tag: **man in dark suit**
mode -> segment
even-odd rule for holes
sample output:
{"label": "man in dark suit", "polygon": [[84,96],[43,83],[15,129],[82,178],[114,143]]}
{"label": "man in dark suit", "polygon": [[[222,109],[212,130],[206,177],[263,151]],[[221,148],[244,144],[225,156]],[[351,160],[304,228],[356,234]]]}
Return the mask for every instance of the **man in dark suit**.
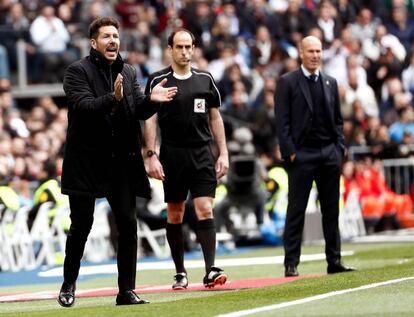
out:
{"label": "man in dark suit", "polygon": [[62,174],[62,193],[69,195],[71,226],[67,237],[64,266],[64,280],[58,298],[58,303],[64,307],[74,306],[75,298],[75,288],[86,241],[93,222],[95,199],[101,197],[107,198],[115,218],[118,229],[118,245],[117,256],[119,292],[116,299],[116,305],[144,304],[148,302],[141,299],[134,293],[137,255],[137,225],[135,205],[136,196],[150,198],[150,188],[141,153],[142,138],[139,120],[145,120],[154,114],[159,108],[159,103],[171,101],[177,91],[176,87],[164,88],[166,80],[160,82],[147,96],[142,93],[136,79],[136,73],[132,66],[124,63],[120,55],[119,24],[114,18],[104,17],[95,20],[90,26],[90,40],[91,46],[90,55],[70,65],[65,72],[63,88],[66,94],[68,106],[68,126]]}
{"label": "man in dark suit", "polygon": [[285,276],[298,276],[297,266],[300,259],[302,237],[306,207],[313,181],[316,182],[321,207],[323,231],[326,245],[325,249],[328,273],[336,273],[355,270],[344,266],[341,262],[340,243],[340,237],[338,225],[339,209],[339,188],[341,169],[341,162],[344,151],[344,139],[342,131],[342,120],[336,80],[324,74],[320,70],[322,47],[321,41],[313,36],[307,36],[301,42],[300,55],[302,64],[300,68],[282,76],[278,82],[275,97],[275,109],[277,129],[281,152],[288,175],[289,183],[288,205],[284,236],[285,260]]}

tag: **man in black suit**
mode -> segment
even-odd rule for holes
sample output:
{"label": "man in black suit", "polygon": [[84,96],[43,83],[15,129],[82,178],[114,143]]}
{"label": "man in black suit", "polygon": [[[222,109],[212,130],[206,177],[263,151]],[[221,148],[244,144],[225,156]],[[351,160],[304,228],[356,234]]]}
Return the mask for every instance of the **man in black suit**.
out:
{"label": "man in black suit", "polygon": [[340,238],[338,223],[339,211],[339,194],[341,167],[341,162],[344,151],[344,139],[342,131],[342,120],[336,80],[320,71],[322,48],[321,40],[313,36],[307,36],[301,42],[300,55],[302,64],[300,68],[282,76],[278,82],[275,97],[275,107],[276,121],[281,152],[284,159],[289,181],[288,205],[284,236],[285,260],[285,276],[298,276],[297,266],[300,258],[302,237],[306,207],[313,181],[316,182],[321,207],[323,231],[326,244],[325,251],[328,264],[327,273],[336,273],[355,270],[341,265]]}

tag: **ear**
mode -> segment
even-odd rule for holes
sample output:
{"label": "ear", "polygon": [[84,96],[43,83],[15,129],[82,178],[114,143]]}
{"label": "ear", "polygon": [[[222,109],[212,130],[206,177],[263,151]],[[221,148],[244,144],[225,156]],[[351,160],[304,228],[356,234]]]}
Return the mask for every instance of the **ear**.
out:
{"label": "ear", "polygon": [[95,39],[90,39],[90,44],[94,50],[95,48],[96,50],[97,44],[97,43]]}

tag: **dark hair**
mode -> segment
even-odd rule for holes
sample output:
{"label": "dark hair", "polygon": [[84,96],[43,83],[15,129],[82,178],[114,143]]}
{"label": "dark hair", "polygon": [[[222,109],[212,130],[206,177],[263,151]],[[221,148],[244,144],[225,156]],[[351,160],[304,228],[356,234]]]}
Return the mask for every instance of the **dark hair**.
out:
{"label": "dark hair", "polygon": [[184,28],[178,28],[171,33],[168,38],[168,45],[171,47],[173,47],[174,42],[174,38],[177,33],[181,32],[185,32],[189,34],[191,36],[192,44],[193,46],[195,43],[195,38],[193,34],[188,30]]}
{"label": "dark hair", "polygon": [[119,23],[115,18],[109,17],[103,17],[95,19],[90,25],[89,30],[89,35],[90,39],[95,39],[98,37],[99,33],[99,29],[104,26],[114,26],[118,31],[119,27]]}

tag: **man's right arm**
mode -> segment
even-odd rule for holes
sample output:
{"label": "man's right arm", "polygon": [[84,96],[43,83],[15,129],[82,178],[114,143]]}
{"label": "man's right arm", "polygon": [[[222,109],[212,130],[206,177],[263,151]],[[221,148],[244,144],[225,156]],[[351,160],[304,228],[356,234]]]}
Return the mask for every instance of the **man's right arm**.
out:
{"label": "man's right arm", "polygon": [[152,177],[160,180],[164,180],[164,173],[163,168],[160,161],[158,157],[159,149],[157,141],[157,125],[158,115],[156,114],[150,118],[145,121],[144,126],[144,136],[145,144],[144,153],[145,163],[148,175]]}
{"label": "man's right arm", "polygon": [[275,113],[277,132],[278,137],[280,146],[281,153],[283,158],[289,158],[292,162],[295,158],[296,149],[292,139],[291,128],[291,112],[290,99],[289,84],[286,77],[281,77],[277,84],[275,95]]}
{"label": "man's right arm", "polygon": [[103,113],[110,113],[114,102],[114,95],[110,92],[104,95],[96,97],[93,93],[87,79],[87,75],[86,71],[82,66],[80,62],[75,63],[70,65],[65,72],[63,86],[63,88],[67,97],[69,106],[75,111]]}

